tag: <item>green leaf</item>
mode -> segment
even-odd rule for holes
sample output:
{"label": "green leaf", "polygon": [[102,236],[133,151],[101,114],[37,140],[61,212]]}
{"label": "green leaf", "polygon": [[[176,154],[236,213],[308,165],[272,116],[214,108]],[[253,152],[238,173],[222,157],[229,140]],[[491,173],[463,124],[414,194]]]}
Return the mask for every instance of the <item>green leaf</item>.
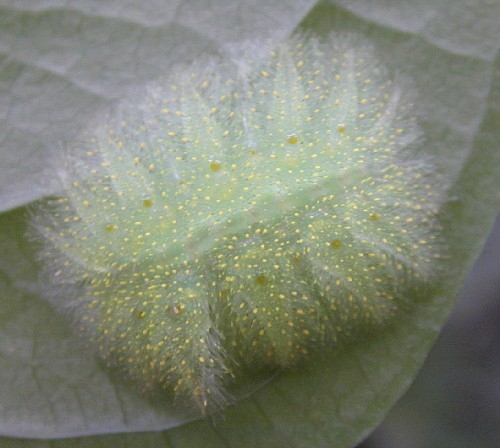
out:
{"label": "green leaf", "polygon": [[[197,446],[350,447],[370,432],[412,381],[450,311],[463,279],[478,253],[500,208],[500,162],[495,131],[498,120],[499,63],[495,62],[500,38],[493,22],[500,12],[497,3],[479,0],[470,8],[467,1],[415,2],[404,0],[397,5],[381,0],[320,2],[301,25],[304,30],[325,34],[335,30],[364,33],[372,41],[388,65],[410,75],[419,91],[418,106],[424,114],[425,151],[434,156],[440,171],[453,182],[448,201],[441,214],[452,261],[439,282],[409,318],[378,334],[275,378],[271,383],[230,409],[219,422],[200,420],[159,433],[109,435],[47,442],[0,439],[0,446],[103,447],[122,446],[181,447]],[[46,161],[52,146],[69,142],[88,117],[138,83],[137,78],[151,79],[182,56],[189,60],[206,51],[216,52],[222,42],[259,33],[285,35],[307,9],[307,2],[283,2],[277,6],[251,7],[255,2],[240,2],[226,13],[213,2],[205,14],[196,2],[179,2],[173,12],[158,14],[133,1],[119,7],[110,2],[64,2],[72,8],[40,7],[41,2],[26,2],[24,8],[3,6],[0,11],[3,47],[10,47],[0,71],[0,79],[11,98],[4,113],[1,174],[0,193],[4,210],[40,197],[51,190],[41,180],[51,171]],[[34,246],[24,240],[26,213],[23,209],[0,216],[0,433],[13,436],[53,438],[114,432],[145,431],[171,428],[178,424],[171,409],[145,401],[106,374],[73,336],[63,320],[39,299]],[[221,26],[220,10],[229,16]]]}
{"label": "green leaf", "polygon": [[258,38],[287,36],[313,4],[312,0],[269,2],[261,0],[255,2],[215,0],[209,3],[202,0],[178,1],[174,0],[136,1],[87,1],[27,0],[18,2],[0,1],[0,87],[2,94],[0,104],[0,149],[2,157],[0,168],[0,211],[22,205],[51,193],[53,186],[46,180],[52,176],[49,160],[52,154],[72,143],[91,118],[134,89],[164,74],[174,64],[190,62],[203,54],[216,54],[223,43]]}
{"label": "green leaf", "polygon": [[[496,446],[498,437],[498,414],[500,404],[492,392],[495,388],[498,380],[498,315],[497,311],[500,288],[500,214],[493,230],[485,244],[483,252],[468,275],[467,280],[456,306],[411,388],[401,401],[393,408],[381,426],[370,437],[370,441],[376,446],[404,448],[447,447],[459,448]],[[495,69],[496,74],[487,109],[476,144],[485,148],[498,148],[498,125],[500,117],[500,58],[497,57]],[[479,184],[483,179],[483,175],[472,176]],[[478,166],[487,177],[487,168]],[[473,212],[481,213],[476,206]],[[463,420],[464,414],[472,417]],[[471,415],[471,407],[475,408]]]}

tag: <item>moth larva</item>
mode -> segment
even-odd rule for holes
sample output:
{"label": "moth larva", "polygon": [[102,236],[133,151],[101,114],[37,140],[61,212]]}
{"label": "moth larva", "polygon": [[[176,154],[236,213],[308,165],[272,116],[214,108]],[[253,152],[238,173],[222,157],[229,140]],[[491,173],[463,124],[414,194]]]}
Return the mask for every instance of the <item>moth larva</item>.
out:
{"label": "moth larva", "polygon": [[128,101],[88,139],[65,158],[61,172],[62,194],[41,204],[32,225],[45,242],[42,258],[53,285],[70,285],[54,298],[55,306],[67,313],[107,363],[117,367],[143,390],[168,390],[205,410],[225,404],[225,388],[243,369],[286,368],[308,358],[310,354],[389,321],[408,305],[408,291],[427,282],[439,255],[439,227],[435,218],[442,198],[438,180],[429,163],[418,154],[419,132],[407,92],[357,39],[334,37],[325,42],[300,36],[276,45],[266,56],[237,61],[214,62],[174,72],[167,80],[148,91],[144,98]]}

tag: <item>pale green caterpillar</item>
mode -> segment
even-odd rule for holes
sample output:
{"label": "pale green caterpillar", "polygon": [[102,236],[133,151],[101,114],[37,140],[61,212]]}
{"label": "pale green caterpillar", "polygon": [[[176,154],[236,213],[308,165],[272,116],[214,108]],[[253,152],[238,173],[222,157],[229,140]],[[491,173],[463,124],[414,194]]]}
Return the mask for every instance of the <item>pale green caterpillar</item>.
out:
{"label": "pale green caterpillar", "polygon": [[32,224],[46,244],[42,254],[51,283],[59,287],[52,303],[69,315],[106,363],[116,367],[144,391],[168,391],[203,410],[223,406],[227,400],[226,387],[243,372],[289,367],[362,332],[387,323],[408,306],[408,292],[426,284],[441,252],[436,214],[443,194],[429,164],[419,156],[419,134],[406,88],[391,80],[383,66],[373,59],[371,48],[357,45],[357,39],[333,37],[325,42],[300,36],[279,44],[263,56],[209,63],[174,72],[164,83],[149,89],[143,99],[123,105],[114,118],[96,129],[86,143],[66,156],[61,174],[62,196],[44,201]]}

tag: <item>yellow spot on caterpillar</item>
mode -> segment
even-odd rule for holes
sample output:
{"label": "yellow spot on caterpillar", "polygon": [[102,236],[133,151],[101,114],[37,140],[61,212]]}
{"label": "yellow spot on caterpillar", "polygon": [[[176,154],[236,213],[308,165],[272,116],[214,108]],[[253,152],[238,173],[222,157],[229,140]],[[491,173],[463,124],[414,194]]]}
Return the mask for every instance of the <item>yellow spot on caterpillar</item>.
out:
{"label": "yellow spot on caterpillar", "polygon": [[262,274],[258,274],[255,279],[258,284],[261,285],[265,285],[267,282],[267,276]]}
{"label": "yellow spot on caterpillar", "polygon": [[213,160],[209,162],[209,166],[211,171],[216,172],[220,170],[222,166],[221,162],[214,160]]}
{"label": "yellow spot on caterpillar", "polygon": [[338,239],[336,239],[332,241],[331,240],[330,245],[332,248],[339,249],[342,245],[341,241]]}

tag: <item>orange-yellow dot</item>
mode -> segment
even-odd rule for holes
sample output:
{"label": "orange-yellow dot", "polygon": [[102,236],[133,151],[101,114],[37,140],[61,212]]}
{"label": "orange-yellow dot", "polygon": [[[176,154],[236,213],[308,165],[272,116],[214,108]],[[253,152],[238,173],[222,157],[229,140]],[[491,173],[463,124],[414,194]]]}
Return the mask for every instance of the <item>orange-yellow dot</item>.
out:
{"label": "orange-yellow dot", "polygon": [[256,276],[256,282],[261,285],[263,285],[267,283],[267,276],[262,274],[260,274]]}
{"label": "orange-yellow dot", "polygon": [[376,213],[371,213],[369,216],[370,220],[375,221],[377,221],[379,219],[379,215]]}
{"label": "orange-yellow dot", "polygon": [[143,206],[146,208],[150,208],[152,205],[152,200],[148,199],[144,199],[143,202]]}
{"label": "orange-yellow dot", "polygon": [[332,241],[331,240],[330,245],[331,247],[336,249],[340,248],[342,244],[340,240],[338,239],[336,239]]}
{"label": "orange-yellow dot", "polygon": [[198,397],[200,397],[202,394],[202,392],[200,388],[198,387],[193,390],[193,396]]}
{"label": "orange-yellow dot", "polygon": [[294,145],[298,143],[298,137],[294,134],[290,135],[289,134],[287,141],[289,144],[293,144]]}
{"label": "orange-yellow dot", "polygon": [[343,124],[339,124],[337,127],[337,131],[340,133],[344,133],[346,129],[345,125]]}
{"label": "orange-yellow dot", "polygon": [[210,169],[211,171],[216,172],[220,170],[222,165],[219,161],[213,160],[209,162]]}
{"label": "orange-yellow dot", "polygon": [[108,232],[113,232],[118,227],[114,226],[116,225],[110,224],[106,226],[105,229]]}

